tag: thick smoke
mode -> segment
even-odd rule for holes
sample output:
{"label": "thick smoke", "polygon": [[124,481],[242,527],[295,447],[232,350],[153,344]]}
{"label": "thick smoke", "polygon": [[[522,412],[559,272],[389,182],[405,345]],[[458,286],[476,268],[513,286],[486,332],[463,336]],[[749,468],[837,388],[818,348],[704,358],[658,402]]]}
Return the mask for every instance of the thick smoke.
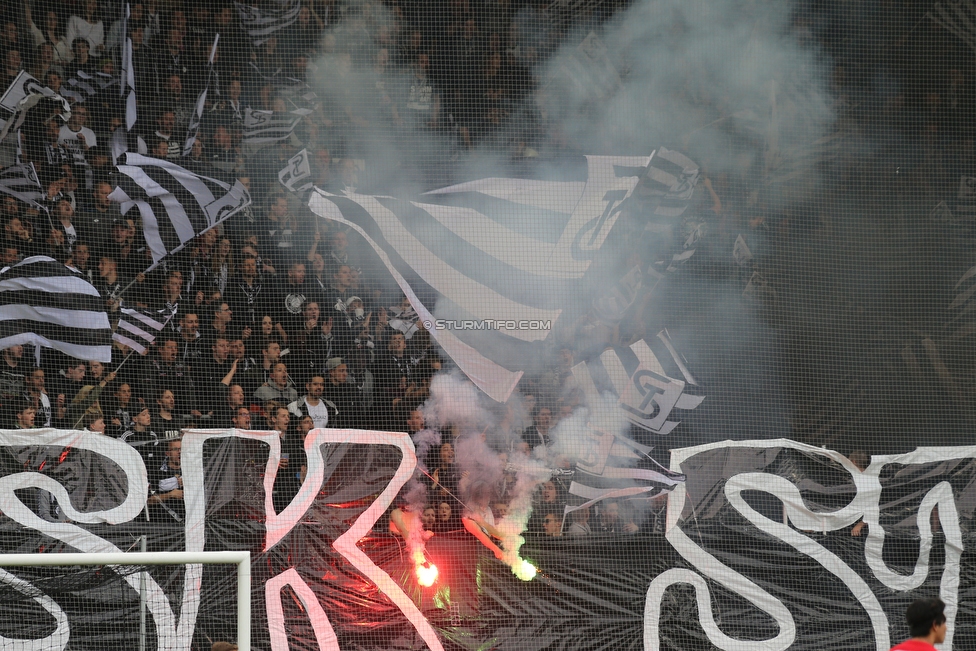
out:
{"label": "thick smoke", "polygon": [[[328,38],[335,51],[315,63],[315,89],[345,119],[353,119],[359,138],[332,146],[334,157],[365,158],[368,172],[359,184],[361,190],[413,196],[429,187],[478,176],[505,176],[511,173],[511,156],[553,158],[570,153],[647,155],[662,145],[685,152],[702,164],[709,175],[724,174],[743,187],[756,188],[758,178],[804,178],[807,189],[817,180],[806,160],[810,144],[825,134],[833,120],[818,53],[799,43],[790,33],[793,3],[750,0],[647,0],[635,4],[606,23],[580,25],[549,58],[532,56],[536,34],[523,30],[512,45],[539,83],[496,127],[491,150],[464,151],[456,132],[433,131],[404,114],[395,115],[383,92],[410,86],[415,70],[383,70],[382,57],[393,54],[393,43],[378,43],[387,54],[373,54],[377,44],[363,44],[369,22],[380,35],[389,19],[379,5],[346,21]],[[467,487],[499,483],[508,469],[516,468],[515,496],[499,529],[506,534],[505,552],[515,568],[520,537],[531,511],[531,493],[549,475],[548,462],[530,458],[520,450],[520,431],[530,424],[524,404],[518,395],[505,405],[494,403],[456,372],[435,375],[423,411],[429,426],[451,434],[460,468],[466,475],[459,498],[467,500]],[[593,429],[624,436],[629,428],[612,399],[563,419],[553,433],[554,453],[571,465],[587,451]],[[626,244],[617,239],[606,244],[607,277],[593,284],[605,287],[618,278]],[[764,196],[742,196],[743,201],[781,206],[796,198],[795,190],[767,183]],[[592,342],[581,327],[570,347],[583,352]],[[581,295],[568,313],[584,314],[593,296]],[[542,369],[532,365],[525,369],[530,375]],[[448,107],[442,106],[442,124]]]}
{"label": "thick smoke", "polygon": [[661,145],[684,151],[706,165],[708,173],[726,172],[745,177],[792,166],[801,149],[825,134],[834,118],[825,84],[826,69],[816,53],[789,33],[795,7],[792,2],[761,2],[757,0],[647,0],[633,5],[585,42],[583,32],[572,38],[544,68],[541,76],[548,81],[538,100],[549,120],[558,124],[558,131],[578,152],[646,154]]}
{"label": "thick smoke", "polygon": [[617,398],[611,394],[604,394],[596,405],[590,405],[575,410],[572,415],[559,421],[552,431],[552,452],[566,462],[574,464],[587,456],[592,448],[594,432],[606,432],[625,438],[629,438],[630,424],[617,404]]}
{"label": "thick smoke", "polygon": [[539,484],[549,478],[551,472],[544,462],[530,457],[519,444],[518,432],[524,427],[526,417],[521,396],[516,396],[505,405],[497,405],[460,374],[444,372],[436,376],[431,383],[430,397],[423,408],[427,424],[451,433],[457,464],[462,476],[458,497],[464,505],[465,513],[475,513],[489,506],[486,501],[496,495],[497,487],[514,477],[507,494],[508,514],[494,525],[502,537],[503,560],[522,578],[529,578],[532,573],[519,557],[519,550],[524,540],[521,535],[525,530],[532,511],[532,495]]}
{"label": "thick smoke", "polygon": [[458,434],[487,431],[495,421],[492,408],[494,403],[461,374],[457,371],[440,373],[432,379],[430,387],[430,397],[424,405],[422,410],[426,422],[429,426],[444,430],[456,429]]}

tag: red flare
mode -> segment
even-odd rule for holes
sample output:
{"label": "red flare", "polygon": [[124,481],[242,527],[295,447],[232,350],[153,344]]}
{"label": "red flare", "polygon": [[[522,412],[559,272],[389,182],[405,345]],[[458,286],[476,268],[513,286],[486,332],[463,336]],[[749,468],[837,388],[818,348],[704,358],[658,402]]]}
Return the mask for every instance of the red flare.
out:
{"label": "red flare", "polygon": [[416,574],[419,585],[426,587],[432,586],[436,580],[438,575],[438,568],[433,564],[428,562],[416,567]]}

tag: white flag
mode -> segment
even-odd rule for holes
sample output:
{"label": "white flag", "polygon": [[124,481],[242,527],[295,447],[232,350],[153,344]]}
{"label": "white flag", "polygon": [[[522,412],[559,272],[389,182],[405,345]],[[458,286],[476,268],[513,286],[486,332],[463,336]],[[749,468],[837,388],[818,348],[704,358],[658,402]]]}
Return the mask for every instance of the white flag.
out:
{"label": "white flag", "polygon": [[281,183],[289,190],[299,192],[311,189],[313,185],[311,181],[311,170],[308,152],[303,148],[299,153],[289,159],[287,166],[279,172],[278,176]]}

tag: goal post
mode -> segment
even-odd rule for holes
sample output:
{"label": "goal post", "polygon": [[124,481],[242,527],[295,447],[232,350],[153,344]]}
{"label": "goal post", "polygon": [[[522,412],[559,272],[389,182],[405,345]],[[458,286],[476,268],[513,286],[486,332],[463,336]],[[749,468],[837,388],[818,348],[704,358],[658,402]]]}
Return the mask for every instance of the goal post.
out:
{"label": "goal post", "polygon": [[238,598],[237,603],[237,641],[238,651],[250,651],[250,596],[251,592],[250,551],[212,551],[210,552],[157,552],[58,553],[0,554],[0,568],[9,567],[101,566],[120,565],[189,565],[193,564],[216,565],[236,565]]}

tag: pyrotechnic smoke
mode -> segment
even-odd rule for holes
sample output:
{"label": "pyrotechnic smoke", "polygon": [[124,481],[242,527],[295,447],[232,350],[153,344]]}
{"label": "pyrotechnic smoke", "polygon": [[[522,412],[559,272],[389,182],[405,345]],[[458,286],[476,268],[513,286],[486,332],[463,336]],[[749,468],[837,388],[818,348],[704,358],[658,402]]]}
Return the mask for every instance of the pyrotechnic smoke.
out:
{"label": "pyrotechnic smoke", "polygon": [[[369,137],[334,142],[333,157],[365,158],[368,172],[358,185],[391,194],[416,196],[431,187],[479,177],[512,175],[512,151],[521,143],[537,152],[518,161],[536,168],[568,154],[649,154],[661,145],[684,152],[703,165],[708,176],[728,175],[728,187],[754,188],[759,177],[781,175],[811,187],[817,183],[817,166],[809,145],[829,132],[834,117],[826,81],[829,60],[791,35],[796,3],[765,0],[638,0],[607,21],[595,20],[582,9],[544,11],[535,3],[522,4],[515,13],[512,30],[498,33],[506,65],[511,52],[539,83],[507,98],[508,117],[492,127],[491,145],[469,151],[449,129],[431,129],[401,110],[405,123],[393,129],[389,105],[376,100],[378,75],[370,69],[377,60],[363,60],[391,41],[377,37],[396,20],[383,5],[349,6],[338,28],[328,34],[328,54],[313,62],[310,82],[318,94],[350,116],[367,120]],[[500,450],[504,438],[524,425],[495,412],[471,385],[457,384],[450,376],[440,375],[433,382],[455,382],[453,392],[442,386],[424,410],[432,426],[487,433],[489,445]],[[447,124],[456,62],[436,47],[436,27],[400,23],[422,33],[421,51],[431,55],[430,78],[442,100],[441,125]],[[387,88],[410,88],[416,70],[387,68],[383,74]],[[794,194],[774,183],[762,185],[766,208],[779,207]],[[585,314],[593,297],[581,291],[564,310],[564,314]],[[544,370],[541,355],[518,361],[528,375]],[[487,106],[471,106],[471,116],[453,115],[458,124],[482,119]],[[601,254],[610,259],[625,259],[618,243],[608,242]],[[496,358],[488,337],[479,349]],[[558,167],[549,167],[546,178],[559,179]],[[582,352],[588,342],[581,337],[574,348]],[[532,42],[537,36],[547,39],[545,46]],[[471,82],[477,84],[480,70],[474,69]],[[767,387],[750,394],[768,395]],[[612,269],[605,281],[617,280]]]}
{"label": "pyrotechnic smoke", "polygon": [[[463,476],[459,488],[461,501],[470,505],[483,498],[485,487],[499,486],[507,469],[516,473],[516,482],[510,493],[508,515],[495,525],[502,537],[503,560],[520,579],[531,580],[535,570],[518,555],[524,540],[522,536],[532,511],[532,494],[536,486],[550,477],[551,470],[542,462],[518,451],[508,452],[514,427],[523,428],[526,416],[519,396],[502,407],[494,404],[469,381],[457,373],[441,373],[432,380],[430,397],[423,407],[425,417],[431,425],[446,428],[457,428],[460,434],[454,441],[456,462]],[[507,451],[504,458],[499,449]]]}
{"label": "pyrotechnic smoke", "polygon": [[484,485],[495,486],[501,480],[503,468],[498,453],[490,448],[480,435],[463,435],[456,442],[455,448],[457,461],[459,468],[466,477],[461,483],[462,499],[467,501],[469,497],[468,487]]}
{"label": "pyrotechnic smoke", "polygon": [[432,470],[427,467],[427,461],[431,448],[439,446],[441,442],[441,436],[439,432],[431,429],[425,429],[414,433],[412,437],[418,461],[418,472],[422,473],[428,473]]}
{"label": "pyrotechnic smoke", "polygon": [[437,566],[426,560],[426,551],[425,547],[426,541],[433,533],[424,530],[422,525],[421,512],[409,506],[400,510],[403,527],[397,526],[403,535],[418,583],[425,587],[430,587],[436,580],[438,573]]}
{"label": "pyrotechnic smoke", "polygon": [[401,491],[400,495],[403,505],[401,509],[403,522],[407,529],[403,534],[411,560],[415,569],[415,575],[419,584],[425,587],[431,586],[436,580],[438,573],[437,567],[427,561],[425,543],[430,533],[423,529],[421,515],[426,505],[428,488],[425,479],[428,472],[425,461],[431,446],[440,443],[440,435],[434,431],[426,429],[415,433],[412,438],[414,442],[417,458],[417,468],[414,477],[410,479]]}
{"label": "pyrotechnic smoke", "polygon": [[417,459],[417,467],[412,478],[406,484],[401,491],[401,499],[414,512],[421,513],[427,502],[427,487],[426,478],[429,473],[425,460],[431,447],[440,443],[440,436],[437,432],[425,429],[415,433],[412,438],[414,443]]}
{"label": "pyrotechnic smoke", "polygon": [[503,562],[510,566],[514,574],[520,579],[526,581],[531,580],[535,574],[535,568],[520,557],[520,550],[525,541],[521,534],[525,531],[532,509],[531,495],[535,488],[550,477],[551,471],[540,461],[521,454],[515,454],[510,459],[511,467],[517,468],[517,479],[514,491],[514,496],[509,502],[507,515],[495,526],[502,534]]}
{"label": "pyrotechnic smoke", "polygon": [[575,410],[571,416],[558,422],[551,432],[552,450],[555,454],[562,456],[567,461],[574,463],[586,456],[592,447],[594,431],[609,432],[625,438],[629,437],[630,424],[618,406],[616,396],[606,393],[597,402]]}
{"label": "pyrotechnic smoke", "polygon": [[430,397],[422,407],[425,420],[431,427],[446,429],[456,427],[462,432],[483,431],[492,425],[495,420],[487,405],[492,402],[459,372],[439,373],[432,378],[430,386]]}

